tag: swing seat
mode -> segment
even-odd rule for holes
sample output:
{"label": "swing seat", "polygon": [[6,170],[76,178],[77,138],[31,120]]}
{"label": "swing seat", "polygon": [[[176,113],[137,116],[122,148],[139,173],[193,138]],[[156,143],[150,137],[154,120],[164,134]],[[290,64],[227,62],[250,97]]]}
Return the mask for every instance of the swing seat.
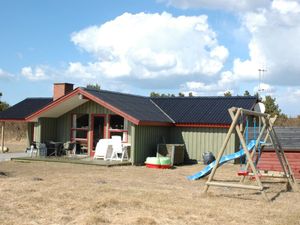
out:
{"label": "swing seat", "polygon": [[249,173],[249,171],[245,170],[239,170],[237,174],[239,175],[237,176],[247,176]]}

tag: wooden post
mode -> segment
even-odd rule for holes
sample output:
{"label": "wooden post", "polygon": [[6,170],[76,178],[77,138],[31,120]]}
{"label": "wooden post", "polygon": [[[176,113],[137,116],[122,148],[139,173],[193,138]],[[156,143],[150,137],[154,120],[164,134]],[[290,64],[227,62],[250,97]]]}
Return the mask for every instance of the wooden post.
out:
{"label": "wooden post", "polygon": [[1,131],[1,145],[2,153],[4,153],[4,132],[5,122],[2,122]]}
{"label": "wooden post", "polygon": [[[215,166],[212,171],[209,177],[204,190],[205,194],[207,192],[209,187],[210,183],[212,180],[215,174],[216,170],[217,169],[222,156],[223,156],[225,150],[230,138],[233,131],[237,123],[238,119],[240,115],[240,109],[238,109],[238,110],[229,129],[224,142],[221,148],[217,157]],[[229,112],[233,111],[231,110],[233,109],[229,109]]]}

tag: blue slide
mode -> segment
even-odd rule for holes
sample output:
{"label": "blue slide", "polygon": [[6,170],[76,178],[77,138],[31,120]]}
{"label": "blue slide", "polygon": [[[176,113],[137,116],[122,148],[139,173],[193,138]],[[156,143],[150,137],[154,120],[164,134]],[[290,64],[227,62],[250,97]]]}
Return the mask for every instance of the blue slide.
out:
{"label": "blue slide", "polygon": [[[215,161],[211,163],[202,170],[199,172],[193,175],[187,177],[188,180],[196,180],[201,178],[204,177],[209,174],[215,165],[216,163],[216,161]],[[227,162],[235,159],[240,158],[245,155],[245,153],[244,149],[241,149],[240,151],[227,155],[223,156],[220,161],[219,164],[220,166]],[[250,153],[252,151],[255,146],[256,142],[256,140],[252,140],[248,143],[247,147]]]}

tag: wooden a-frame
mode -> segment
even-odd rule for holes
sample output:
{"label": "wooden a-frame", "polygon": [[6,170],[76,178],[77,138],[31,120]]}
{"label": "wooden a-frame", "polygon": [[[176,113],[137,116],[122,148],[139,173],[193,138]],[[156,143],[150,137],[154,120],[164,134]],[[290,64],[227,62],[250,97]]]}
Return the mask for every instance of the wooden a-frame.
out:
{"label": "wooden a-frame", "polygon": [[[298,190],[298,186],[290,166],[274,129],[273,128],[273,124],[269,114],[261,113],[240,108],[233,107],[228,110],[230,115],[232,119],[232,123],[229,129],[223,144],[218,154],[215,165],[219,165],[220,160],[224,153],[227,145],[229,141],[232,134],[236,131],[243,149],[244,149],[247,161],[246,169],[250,168],[255,179],[257,185],[247,185],[243,183],[244,177],[241,178],[240,183],[217,182],[213,180],[216,172],[219,166],[215,166],[212,171],[206,183],[204,192],[206,193],[210,186],[215,186],[248,189],[257,190],[261,192],[264,199],[268,201],[269,200],[265,192],[265,187],[264,187],[258,174],[258,171],[255,166],[253,160],[254,153],[257,151],[264,133],[267,133],[263,141],[264,143],[270,138],[271,143],[274,148],[279,161],[283,171],[283,177],[286,178],[288,186],[294,191]],[[255,146],[251,153],[247,147],[246,141],[243,135],[242,129],[243,130],[241,121],[242,121],[243,116],[251,116],[258,117],[262,125],[261,130],[256,140]]]}

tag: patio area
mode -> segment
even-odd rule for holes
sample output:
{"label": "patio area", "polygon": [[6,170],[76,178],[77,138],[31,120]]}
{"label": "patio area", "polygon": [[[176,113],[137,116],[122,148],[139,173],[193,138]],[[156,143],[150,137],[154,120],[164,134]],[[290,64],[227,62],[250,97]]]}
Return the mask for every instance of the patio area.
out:
{"label": "patio area", "polygon": [[68,163],[77,164],[92,165],[109,167],[116,166],[126,166],[131,165],[133,164],[129,161],[120,161],[112,160],[114,161],[106,160],[94,159],[91,157],[82,157],[72,156],[74,157],[66,156],[63,156],[59,157],[25,157],[11,158],[11,160],[16,161],[40,161],[51,162]]}

